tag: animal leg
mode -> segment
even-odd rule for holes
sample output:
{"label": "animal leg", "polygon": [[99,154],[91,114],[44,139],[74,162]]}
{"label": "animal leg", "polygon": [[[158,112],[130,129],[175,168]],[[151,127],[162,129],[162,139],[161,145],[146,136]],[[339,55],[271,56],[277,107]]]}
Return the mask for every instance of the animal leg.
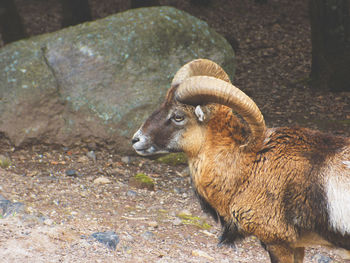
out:
{"label": "animal leg", "polygon": [[271,263],[298,263],[303,261],[296,261],[294,260],[295,256],[294,257],[295,253],[294,250],[288,246],[280,244],[276,245],[276,244],[272,245],[266,245],[266,250],[268,251],[271,261]]}
{"label": "animal leg", "polygon": [[294,263],[302,263],[304,258],[305,252],[305,248],[303,247],[297,247],[299,248],[295,248],[294,251]]}

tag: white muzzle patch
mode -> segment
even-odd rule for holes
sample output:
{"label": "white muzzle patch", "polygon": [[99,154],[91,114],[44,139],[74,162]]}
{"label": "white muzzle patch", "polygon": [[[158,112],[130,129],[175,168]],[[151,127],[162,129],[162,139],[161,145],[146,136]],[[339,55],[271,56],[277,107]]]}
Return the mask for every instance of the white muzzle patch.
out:
{"label": "white muzzle patch", "polygon": [[133,139],[133,141],[135,141],[132,146],[137,153],[141,155],[145,155],[152,154],[152,148],[149,144],[149,137],[143,134],[141,130],[140,129],[134,134]]}

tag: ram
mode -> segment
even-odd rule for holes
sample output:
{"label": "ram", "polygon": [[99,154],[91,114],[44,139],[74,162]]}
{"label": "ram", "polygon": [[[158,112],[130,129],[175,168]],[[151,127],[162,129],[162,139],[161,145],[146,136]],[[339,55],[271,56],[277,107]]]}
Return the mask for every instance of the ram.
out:
{"label": "ram", "polygon": [[305,128],[292,127],[266,128],[263,116],[255,103],[246,95],[231,84],[228,76],[221,67],[209,60],[199,59],[190,62],[182,67],[176,74],[163,104],[145,122],[135,134],[132,140],[133,146],[137,153],[144,156],[183,151],[187,154],[193,184],[203,208],[223,224],[223,232],[219,242],[230,243],[254,234],[268,252],[272,262],[303,262],[305,246],[322,245],[343,248],[347,254],[350,249],[350,138],[333,136]]}

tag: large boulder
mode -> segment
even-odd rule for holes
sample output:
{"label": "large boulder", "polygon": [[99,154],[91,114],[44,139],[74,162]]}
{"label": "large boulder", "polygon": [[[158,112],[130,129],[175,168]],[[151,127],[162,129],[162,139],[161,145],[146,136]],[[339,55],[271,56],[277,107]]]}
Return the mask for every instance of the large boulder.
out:
{"label": "large boulder", "polygon": [[136,9],[121,13],[96,21],[83,24],[56,32],[13,43],[0,49],[0,134],[16,146],[28,143],[39,143],[68,145],[92,142],[115,148],[119,153],[129,153],[131,149],[129,140],[133,133],[147,116],[157,107],[163,98],[174,74],[185,63],[195,58],[209,58],[222,65],[232,78],[234,74],[234,52],[226,40],[214,31],[204,22],[186,13],[171,7],[156,7],[150,8]]}

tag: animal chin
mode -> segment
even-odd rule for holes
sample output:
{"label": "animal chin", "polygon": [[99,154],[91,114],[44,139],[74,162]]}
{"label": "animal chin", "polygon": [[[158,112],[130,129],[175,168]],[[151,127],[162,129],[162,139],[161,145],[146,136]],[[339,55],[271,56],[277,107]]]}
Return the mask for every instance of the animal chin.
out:
{"label": "animal chin", "polygon": [[136,149],[134,148],[137,154],[141,155],[142,156],[151,156],[156,155],[169,153],[169,151],[163,150],[158,150],[153,146],[148,147],[150,148],[142,149]]}

